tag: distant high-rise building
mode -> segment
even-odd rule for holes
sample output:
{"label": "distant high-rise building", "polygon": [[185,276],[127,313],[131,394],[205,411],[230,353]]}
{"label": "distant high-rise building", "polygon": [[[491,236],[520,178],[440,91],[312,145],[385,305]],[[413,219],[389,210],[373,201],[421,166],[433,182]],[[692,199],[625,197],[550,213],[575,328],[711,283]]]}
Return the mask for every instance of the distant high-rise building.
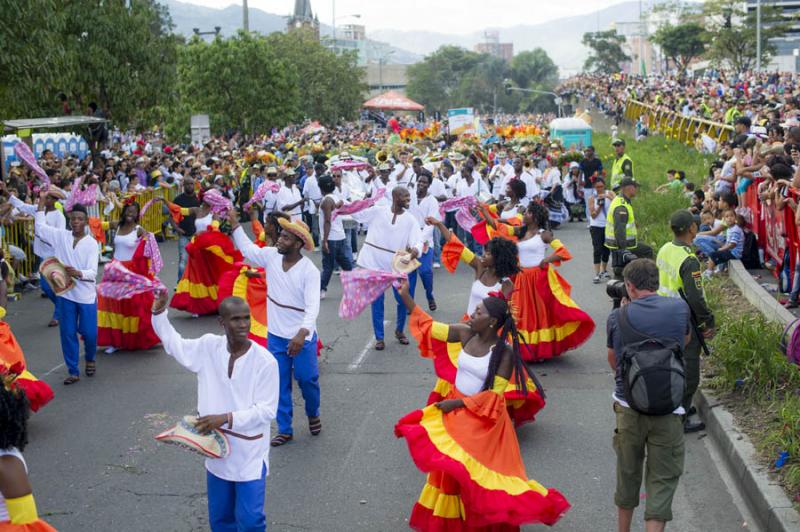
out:
{"label": "distant high-rise building", "polygon": [[310,0],[295,0],[295,5],[294,12],[289,18],[287,29],[289,32],[296,31],[306,31],[312,33],[318,41],[320,34],[320,24],[317,16],[314,15],[311,9]]}
{"label": "distant high-rise building", "polygon": [[[772,40],[771,44],[775,46],[776,52],[768,64],[762,64],[762,69],[788,71],[796,72],[800,70],[798,63],[800,56],[800,20],[796,17],[800,9],[800,1],[794,0],[761,0],[762,7],[773,6],[778,8],[788,24],[788,28],[785,34]],[[748,12],[755,13],[757,6],[757,0],[746,0],[746,8]]]}
{"label": "distant high-rise building", "polygon": [[507,62],[511,61],[514,54],[513,43],[501,43],[499,37],[499,32],[495,30],[488,30],[484,32],[484,42],[476,44],[473,51],[486,54],[502,59]]}

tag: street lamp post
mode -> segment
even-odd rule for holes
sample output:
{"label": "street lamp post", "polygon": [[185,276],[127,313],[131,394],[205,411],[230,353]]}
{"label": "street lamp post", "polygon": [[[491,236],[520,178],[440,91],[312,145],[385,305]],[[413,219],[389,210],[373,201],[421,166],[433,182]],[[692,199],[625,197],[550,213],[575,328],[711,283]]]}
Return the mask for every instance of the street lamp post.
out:
{"label": "street lamp post", "polygon": [[522,88],[512,86],[510,80],[506,79],[504,82],[504,86],[507,94],[510,94],[511,91],[515,91],[527,93],[542,94],[549,95],[554,97],[554,102],[558,108],[558,116],[562,117],[563,113],[562,108],[562,98],[556,93],[550,91],[546,91],[534,89]]}
{"label": "street lamp post", "polygon": [[756,41],[757,39],[756,48],[756,71],[761,71],[761,0],[757,0],[756,5]]}
{"label": "street lamp post", "polygon": [[335,15],[335,0],[333,0],[332,25],[333,45],[333,49],[336,53],[338,46],[337,48],[336,27],[336,21],[342,19],[351,17],[360,19],[362,15],[358,14],[352,14],[341,16],[337,18]]}
{"label": "street lamp post", "polygon": [[249,33],[249,15],[248,0],[243,0],[243,29],[245,33]]}

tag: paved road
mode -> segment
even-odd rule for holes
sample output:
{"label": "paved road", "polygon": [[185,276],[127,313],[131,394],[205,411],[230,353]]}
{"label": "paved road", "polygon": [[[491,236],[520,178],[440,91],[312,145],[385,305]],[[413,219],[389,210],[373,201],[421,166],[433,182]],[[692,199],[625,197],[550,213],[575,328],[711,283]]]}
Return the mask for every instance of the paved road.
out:
{"label": "paved road", "polygon": [[[141,353],[98,354],[98,375],[66,389],[61,384],[64,374],[56,329],[46,329],[50,302],[28,293],[22,303],[12,304],[8,319],[24,349],[32,370],[52,385],[57,398],[30,421],[30,444],[26,451],[39,509],[56,528],[67,531],[207,530],[205,482],[202,460],[177,448],[156,444],[152,436],[196,407],[196,379],[158,349]],[[335,276],[327,300],[322,302],[319,332],[327,347],[321,362],[324,430],[318,438],[309,436],[303,416],[295,420],[296,442],[272,451],[266,513],[272,530],[387,531],[407,529],[407,517],[425,478],[411,462],[404,442],[394,438],[392,425],[404,414],[423,405],[435,379],[429,362],[420,358],[414,346],[404,347],[389,339],[385,352],[372,351],[369,312],[352,322],[339,321],[336,312],[341,288]],[[612,502],[615,474],[611,437],[614,422],[611,406],[612,377],[606,362],[604,324],[610,306],[602,286],[591,285],[589,236],[583,224],[572,224],[558,232],[575,257],[560,270],[573,285],[573,296],[597,320],[598,331],[583,348],[537,367],[549,401],[535,422],[518,432],[529,475],[545,485],[561,489],[573,507],[554,529],[565,531],[614,531],[615,509]],[[743,518],[715,467],[705,438],[694,435],[687,439],[686,471],[675,499],[673,530],[704,532],[742,530]],[[465,309],[471,275],[463,269],[453,276],[440,269],[435,276],[439,320],[457,320]],[[181,313],[169,313],[178,330],[188,338],[221,331],[214,317],[192,319]],[[175,242],[162,245],[166,264],[162,279],[175,279]],[[387,320],[396,315],[387,297]]]}

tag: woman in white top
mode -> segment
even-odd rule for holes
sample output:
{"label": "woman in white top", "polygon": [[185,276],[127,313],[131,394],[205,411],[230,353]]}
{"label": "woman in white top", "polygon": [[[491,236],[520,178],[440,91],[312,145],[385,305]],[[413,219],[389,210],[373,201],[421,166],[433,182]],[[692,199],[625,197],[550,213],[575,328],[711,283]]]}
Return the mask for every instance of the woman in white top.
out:
{"label": "woman in white top", "polygon": [[588,200],[590,219],[590,232],[593,249],[594,283],[598,284],[604,279],[610,278],[607,267],[610,254],[610,250],[605,245],[605,228],[607,221],[607,209],[614,197],[613,192],[606,191],[605,182],[601,177],[597,177],[594,182],[592,192]]}
{"label": "woman in white top", "polygon": [[475,278],[471,286],[465,318],[472,314],[479,303],[491,292],[502,292],[509,298],[514,286],[510,278],[519,271],[517,245],[510,240],[502,238],[494,238],[486,243],[483,256],[477,256],[464,246],[452,232],[438,219],[429,218],[426,222],[437,227],[442,234],[446,243],[443,249],[443,263],[449,271],[454,272],[458,262],[463,262],[472,268],[475,273]]}
{"label": "woman in white top", "polygon": [[496,208],[499,214],[501,220],[507,220],[519,216],[521,217],[525,211],[528,202],[526,198],[527,192],[527,187],[524,181],[513,177],[507,181],[504,194],[505,200],[496,204]]}
{"label": "woman in white top", "polygon": [[[98,295],[98,346],[107,346],[106,353],[110,354],[119,349],[131,351],[148,349],[158,344],[159,340],[152,328],[149,309],[154,301],[152,293],[138,295],[127,299],[113,299]],[[125,267],[134,273],[151,277],[148,258],[144,254],[146,232],[139,224],[140,207],[137,202],[124,203],[119,219],[109,222],[109,228],[115,230],[114,242],[114,259],[122,262]]]}
{"label": "woman in white top", "polygon": [[[425,488],[410,517],[409,525],[417,530],[517,529],[521,524],[534,523],[554,524],[569,507],[569,502],[555,489],[532,490],[537,484],[528,480],[509,410],[514,404],[507,402],[510,393],[523,402],[539,397],[534,383],[529,379],[522,360],[513,316],[508,302],[500,297],[488,296],[479,303],[467,322],[454,324],[434,323],[415,303],[409,292],[408,283],[403,281],[398,292],[412,317],[412,327],[423,351],[428,350],[434,335],[443,329],[446,336],[438,340],[461,347],[455,365],[455,378],[448,382],[442,400],[433,399],[426,408],[407,414],[395,426],[396,436],[406,438],[410,454],[419,468],[428,473]],[[438,351],[434,365],[438,372],[440,365],[453,364],[446,349]],[[464,509],[454,514],[432,512],[429,508],[445,506]],[[484,478],[503,479],[489,489],[485,485]],[[472,463],[475,467],[465,470],[462,463]],[[437,434],[435,444],[431,444],[431,434]],[[466,492],[472,496],[462,498]]]}
{"label": "woman in white top", "polygon": [[[0,379],[0,530],[12,532],[18,530],[28,532],[55,532],[54,528],[38,517],[36,506],[33,496],[26,463],[21,453],[27,443],[27,424],[29,413],[29,402],[24,392],[20,388],[7,389],[4,382]],[[4,379],[13,379],[15,375],[5,375]]]}
{"label": "woman in white top", "polygon": [[560,241],[553,238],[553,234],[548,228],[548,210],[540,204],[531,203],[523,216],[523,226],[510,226],[487,217],[487,221],[499,234],[518,240],[520,273],[514,277],[513,302],[518,311],[518,328],[522,336],[522,357],[528,361],[540,361],[557,356],[584,343],[593,334],[595,323],[570,297],[571,286],[550,265],[572,258]]}

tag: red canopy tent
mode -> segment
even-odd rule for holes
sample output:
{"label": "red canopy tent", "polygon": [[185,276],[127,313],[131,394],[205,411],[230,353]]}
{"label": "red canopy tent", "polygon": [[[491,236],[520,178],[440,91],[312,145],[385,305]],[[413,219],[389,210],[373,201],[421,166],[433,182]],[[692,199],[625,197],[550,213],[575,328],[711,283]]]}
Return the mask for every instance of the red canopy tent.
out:
{"label": "red canopy tent", "polygon": [[389,91],[385,93],[374,97],[365,102],[362,107],[368,109],[402,111],[420,111],[424,110],[424,106],[410,99],[405,96],[394,91]]}

